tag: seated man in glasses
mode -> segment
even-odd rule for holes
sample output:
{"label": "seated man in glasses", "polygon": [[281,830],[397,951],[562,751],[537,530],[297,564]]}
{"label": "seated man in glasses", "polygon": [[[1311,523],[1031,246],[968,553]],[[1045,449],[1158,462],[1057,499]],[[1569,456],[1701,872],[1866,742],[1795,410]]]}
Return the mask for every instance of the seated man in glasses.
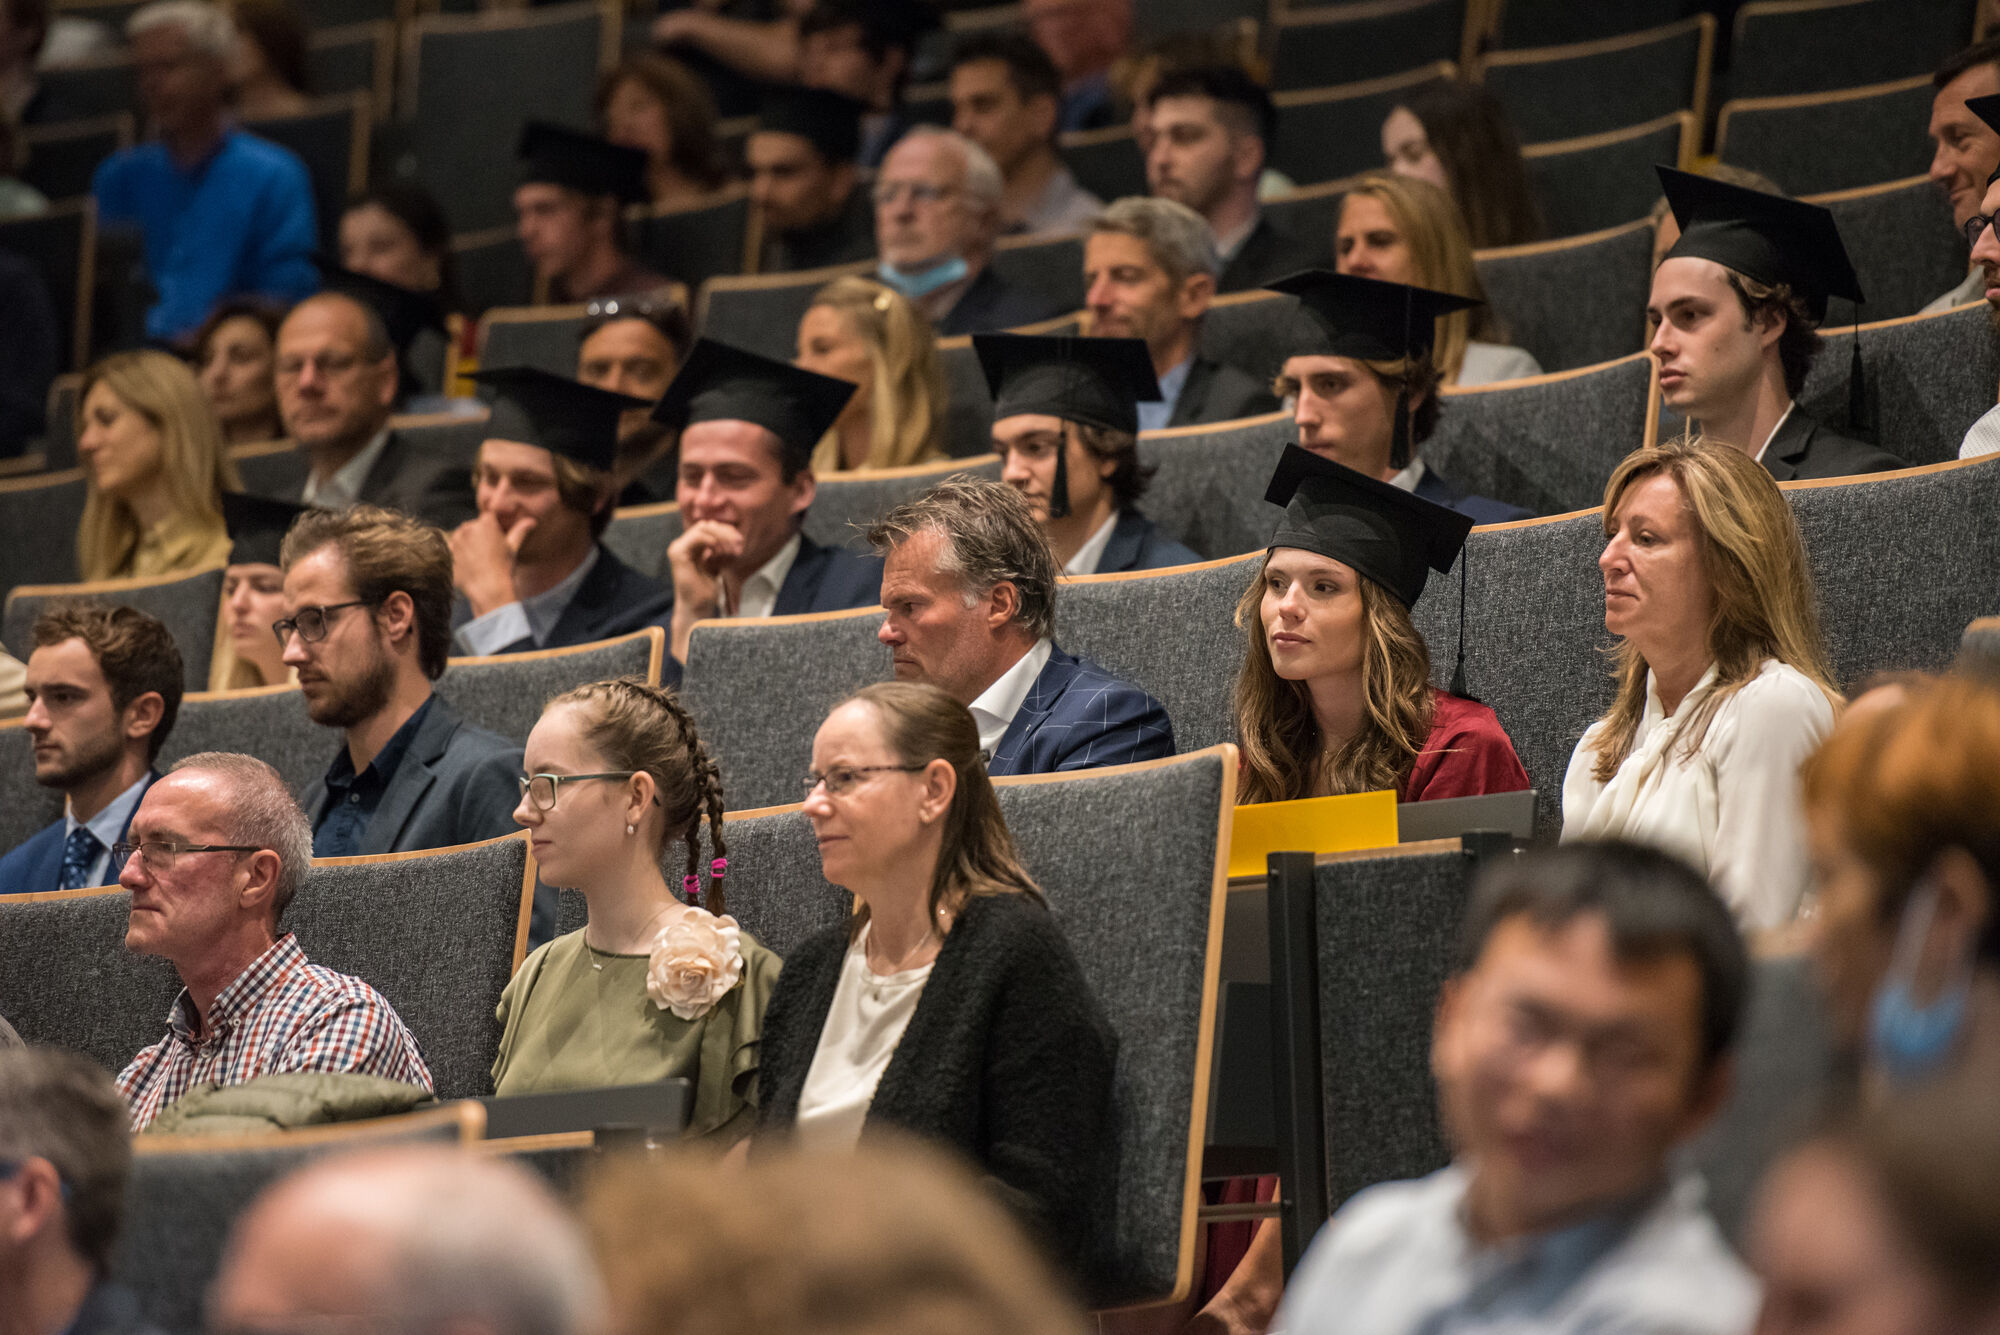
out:
{"label": "seated man in glasses", "polygon": [[308,963],[296,939],[279,926],[312,861],[312,831],[275,769],[250,756],[210,752],[183,759],[150,789],[114,857],[124,865],[118,881],[132,894],[126,938],[129,952],[168,958],[184,983],[161,1040],[141,1051],[117,1078],[137,1132],[198,1085],[238,1085],[271,1074],[309,1072],[369,1075],[430,1091],[434,1084],[411,1035],[388,1002],[364,981]]}
{"label": "seated man in glasses", "polygon": [[576,378],[585,385],[645,400],[649,407],[623,413],[619,418],[617,452],[613,472],[619,487],[618,506],[644,505],[672,500],[675,488],[674,433],[651,419],[650,408],[661,397],[687,355],[693,338],[687,312],[676,299],[643,295],[591,301],[579,342]]}
{"label": "seated man in glasses", "polygon": [[343,730],[344,743],[326,772],[304,795],[314,856],[331,857],[448,847],[512,833],[522,750],[516,743],[465,723],[431,688],[445,668],[452,637],[452,558],[444,533],[399,514],[363,504],[342,512],[310,511],[293,522],[281,549],[286,617],[274,625],[313,722]]}
{"label": "seated man in glasses", "polygon": [[0,895],[109,885],[117,874],[109,864],[109,847],[122,839],[148,785],[158,777],[152,766],[173,727],[183,692],[183,662],[169,630],[154,617],[128,607],[75,605],[54,607],[35,621],[25,683],[30,705],[23,722],[32,744],[35,781],[64,798],[64,814],[0,860]]}

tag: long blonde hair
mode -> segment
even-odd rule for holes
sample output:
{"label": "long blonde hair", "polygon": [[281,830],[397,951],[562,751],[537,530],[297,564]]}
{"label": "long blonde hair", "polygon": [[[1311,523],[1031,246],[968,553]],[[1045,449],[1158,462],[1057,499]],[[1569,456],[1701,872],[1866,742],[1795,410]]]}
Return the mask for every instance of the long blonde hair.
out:
{"label": "long blonde hair", "polygon": [[1279,678],[1272,663],[1261,616],[1268,554],[1236,608],[1235,623],[1245,631],[1246,652],[1235,689],[1236,728],[1244,772],[1239,802],[1249,804],[1311,797],[1322,774],[1334,794],[1398,789],[1408,777],[1431,729],[1435,708],[1427,647],[1403,603],[1368,577],[1357,577],[1363,612],[1361,682],[1366,718],[1360,731],[1332,753],[1325,754],[1306,683]]}
{"label": "long blonde hair", "polygon": [[[76,429],[81,435],[89,392],[101,382],[130,410],[142,416],[160,436],[160,470],[156,485],[166,487],[176,512],[221,529],[220,494],[241,487],[236,468],[224,449],[220,426],[194,375],[182,361],[166,353],[149,349],[112,354],[88,368],[78,398]],[[102,493],[90,483],[77,536],[78,566],[84,580],[112,578],[124,572],[142,536],[136,516],[125,502]]]}
{"label": "long blonde hair", "polygon": [[[1485,295],[1477,274],[1471,243],[1460,209],[1449,194],[1426,180],[1385,174],[1370,174],[1357,181],[1343,196],[1342,216],[1348,199],[1361,195],[1377,200],[1388,213],[1409,252],[1412,266],[1410,284],[1484,301]],[[1469,340],[1504,338],[1487,306],[1439,317],[1436,322],[1437,339],[1433,357],[1445,384],[1457,384]]]}
{"label": "long blonde hair", "polygon": [[[943,457],[946,392],[929,325],[907,299],[881,283],[859,276],[843,276],[816,292],[811,305],[837,311],[867,347],[873,372],[869,450],[862,466],[869,469],[903,466]],[[837,429],[829,429],[815,448],[812,459],[813,472],[823,475],[845,469]]]}
{"label": "long blonde hair", "polygon": [[[1773,659],[1807,676],[1837,707],[1841,702],[1826,655],[1809,567],[1795,518],[1767,470],[1741,451],[1702,436],[1683,436],[1634,452],[1621,462],[1606,485],[1602,519],[1608,539],[1617,507],[1634,485],[1659,473],[1672,478],[1696,524],[1701,566],[1713,594],[1714,610],[1706,633],[1708,653],[1715,669],[1714,685],[1676,725],[1671,747],[1690,757],[1700,746],[1716,711]],[[1594,778],[1608,783],[1630,752],[1646,707],[1648,666],[1635,645],[1625,639],[1612,651],[1616,695],[1596,739]]]}

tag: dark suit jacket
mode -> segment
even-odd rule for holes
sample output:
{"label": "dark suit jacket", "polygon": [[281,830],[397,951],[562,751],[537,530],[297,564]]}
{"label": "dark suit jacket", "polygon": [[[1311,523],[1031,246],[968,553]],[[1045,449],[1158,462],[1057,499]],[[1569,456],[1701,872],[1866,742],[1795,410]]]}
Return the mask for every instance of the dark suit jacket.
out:
{"label": "dark suit jacket", "polygon": [[1427,463],[1424,474],[1414,490],[1415,495],[1468,516],[1477,524],[1494,524],[1534,517],[1531,511],[1504,502],[1461,492]]}
{"label": "dark suit jacket", "polygon": [[[1080,1271],[1105,1239],[1117,1153],[1113,1092],[1117,1040],[1057,923],[1044,906],[1018,893],[971,898],[946,937],[914,1012],[877,1086],[863,1129],[896,1128],[962,1152],[983,1171],[1057,1263]],[[794,1126],[801,1093],[832,1004],[849,942],[846,924],[816,934],[789,954],[766,1013],[760,1046],[761,1128],[778,1132]]]}
{"label": "dark suit jacket", "polygon": [[1046,294],[1007,283],[998,276],[990,265],[983,267],[966,290],[938,322],[935,329],[940,337],[997,331],[1053,318],[1065,313],[1064,304]]}
{"label": "dark suit jacket", "polygon": [[[771,614],[777,616],[841,610],[877,605],[880,596],[883,557],[819,545],[802,533],[800,550],[780,589]],[[663,664],[663,678],[670,686],[679,684],[684,666],[668,654]],[[671,622],[673,590],[668,586],[664,625]]]}
{"label": "dark suit jacket", "polygon": [[[600,543],[596,562],[563,611],[546,643],[538,646],[531,637],[523,637],[498,652],[517,653],[542,648],[568,647],[624,635],[652,625],[670,628],[673,600],[670,590],[628,566]],[[457,605],[461,611],[467,611],[462,601]]]}
{"label": "dark suit jacket", "polygon": [[1261,218],[1235,256],[1226,264],[1218,282],[1218,291],[1224,293],[1260,288],[1272,280],[1308,269],[1330,267],[1326,246],[1315,247],[1276,228],[1266,216]]}
{"label": "dark suit jacket", "polygon": [[[518,827],[511,816],[519,801],[518,780],[522,762],[522,745],[464,722],[444,701],[433,696],[430,709],[397,768],[363,836],[359,853],[372,854],[441,848],[512,834]],[[315,830],[324,814],[328,796],[324,778],[316,778],[304,794],[302,805]]]}
{"label": "dark suit jacket", "polygon": [[1197,553],[1167,535],[1137,509],[1122,510],[1100,559],[1095,573],[1154,570],[1197,562],[1202,559]]}
{"label": "dark suit jacket", "polygon": [[[23,893],[50,892],[58,890],[66,841],[66,821],[59,819],[41,830],[0,859],[0,895]],[[161,776],[156,772],[149,772],[146,781],[147,788]],[[130,818],[129,814],[120,839],[129,833]],[[139,809],[135,803],[133,814]],[[141,803],[145,792],[142,788]]]}
{"label": "dark suit jacket", "polygon": [[1762,462],[1776,480],[1815,479],[1873,473],[1909,467],[1908,462],[1855,439],[1838,434],[1796,406],[1766,446]]}
{"label": "dark suit jacket", "polygon": [[1030,689],[1014,719],[998,743],[987,768],[993,777],[1097,768],[1171,756],[1175,751],[1171,722],[1162,704],[1136,687],[1115,678],[1091,662],[1068,655],[1057,647]]}
{"label": "dark suit jacket", "polygon": [[1269,390],[1240,369],[1197,357],[1192,364],[1168,423],[1170,427],[1227,421],[1274,411],[1280,405]]}
{"label": "dark suit jacket", "polygon": [[[364,478],[359,498],[362,502],[394,509],[449,531],[477,513],[472,482],[472,457],[455,452],[441,453],[422,450],[392,431],[381,455]],[[282,484],[274,489],[278,498],[301,504],[309,469],[304,452],[294,453],[295,467],[282,474]]]}

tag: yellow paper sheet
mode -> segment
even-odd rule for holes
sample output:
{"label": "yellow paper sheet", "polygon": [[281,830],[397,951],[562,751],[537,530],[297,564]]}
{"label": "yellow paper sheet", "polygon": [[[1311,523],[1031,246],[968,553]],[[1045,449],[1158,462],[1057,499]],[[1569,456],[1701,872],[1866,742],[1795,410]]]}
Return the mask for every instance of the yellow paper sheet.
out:
{"label": "yellow paper sheet", "polygon": [[1397,842],[1396,794],[1391,791],[1376,792],[1241,806],[1236,808],[1228,874],[1233,878],[1266,874],[1268,854],[1278,851],[1310,851],[1317,854],[1390,846]]}

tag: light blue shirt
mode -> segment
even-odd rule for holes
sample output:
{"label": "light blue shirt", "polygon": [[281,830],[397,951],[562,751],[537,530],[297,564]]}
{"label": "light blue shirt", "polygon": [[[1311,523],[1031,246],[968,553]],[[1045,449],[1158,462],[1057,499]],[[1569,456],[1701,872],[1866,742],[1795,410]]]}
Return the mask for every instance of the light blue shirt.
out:
{"label": "light blue shirt", "polygon": [[594,542],[584,560],[565,578],[542,593],[501,606],[488,613],[465,622],[457,631],[458,642],[468,654],[482,656],[500,653],[523,638],[530,638],[538,648],[546,643],[577,591],[597,562],[599,551]]}
{"label": "light blue shirt", "polygon": [[1702,1205],[1703,1183],[1687,1174],[1655,1194],[1569,1227],[1496,1245],[1482,1245],[1468,1235],[1463,1216],[1468,1173],[1456,1164],[1423,1179],[1379,1185],[1355,1196],[1321,1230],[1293,1276],[1272,1330],[1302,1335],[1634,1335],[1744,1335],[1754,1324],[1760,1297],[1758,1285],[1730,1250]]}
{"label": "light blue shirt", "polygon": [[1136,405],[1139,428],[1142,432],[1164,429],[1170,421],[1191,370],[1194,355],[1190,353],[1189,357],[1157,378],[1161,396],[1157,402],[1140,401]]}
{"label": "light blue shirt", "polygon": [[128,824],[151,778],[150,773],[115,797],[93,819],[79,823],[67,801],[65,805],[65,842],[80,824],[89,829],[104,848],[91,865],[85,884],[92,887],[110,884],[109,867],[109,848],[124,836]]}

